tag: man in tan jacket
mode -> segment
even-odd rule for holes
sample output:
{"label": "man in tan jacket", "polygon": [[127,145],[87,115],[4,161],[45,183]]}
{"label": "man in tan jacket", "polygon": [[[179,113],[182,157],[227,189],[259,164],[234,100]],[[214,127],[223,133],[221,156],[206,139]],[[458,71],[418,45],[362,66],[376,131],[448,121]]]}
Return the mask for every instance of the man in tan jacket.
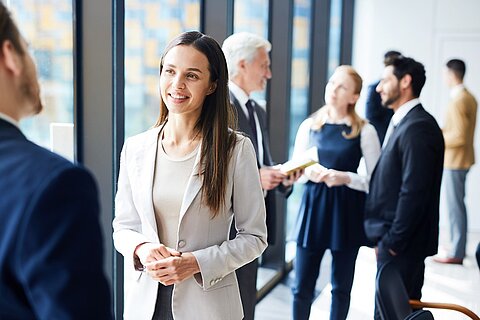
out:
{"label": "man in tan jacket", "polygon": [[450,222],[450,233],[451,247],[446,257],[436,257],[434,260],[441,263],[462,264],[465,256],[467,228],[467,214],[464,201],[465,193],[465,183],[467,174],[470,168],[475,163],[473,141],[474,143],[474,133],[476,122],[477,102],[463,84],[463,80],[466,69],[465,64],[462,60],[452,59],[446,65],[446,80],[451,92],[451,100],[447,108],[446,117],[443,132],[445,143],[444,175],[443,176]]}

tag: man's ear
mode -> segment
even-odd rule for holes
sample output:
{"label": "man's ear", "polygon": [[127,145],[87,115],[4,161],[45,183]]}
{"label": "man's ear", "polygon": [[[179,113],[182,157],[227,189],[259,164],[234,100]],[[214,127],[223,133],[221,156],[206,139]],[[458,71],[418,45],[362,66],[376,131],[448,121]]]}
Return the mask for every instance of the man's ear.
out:
{"label": "man's ear", "polygon": [[207,95],[209,95],[213,93],[215,91],[217,87],[217,81],[213,81],[215,82],[212,82],[207,92]]}
{"label": "man's ear", "polygon": [[239,60],[237,65],[239,70],[245,69],[246,67],[247,62],[246,61],[245,59],[241,59],[240,62]]}
{"label": "man's ear", "polygon": [[14,47],[10,40],[7,40],[2,43],[0,50],[1,49],[0,59],[2,59],[6,69],[13,73],[15,75],[20,75],[22,71],[23,65],[21,55]]}
{"label": "man's ear", "polygon": [[410,74],[406,74],[400,81],[400,87],[403,89],[407,89],[410,85],[411,87],[412,78]]}

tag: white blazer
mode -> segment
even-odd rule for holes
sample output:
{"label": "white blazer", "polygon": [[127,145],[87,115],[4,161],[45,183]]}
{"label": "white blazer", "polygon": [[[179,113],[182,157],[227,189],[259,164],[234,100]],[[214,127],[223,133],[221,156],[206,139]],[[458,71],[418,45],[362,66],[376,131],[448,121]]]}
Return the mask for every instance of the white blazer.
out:
{"label": "white blazer", "polygon": [[[213,220],[210,209],[201,202],[201,193],[202,177],[198,175],[200,151],[195,161],[194,170],[188,182],[181,206],[178,229],[177,251],[192,252],[198,261],[201,273],[174,286],[172,302],[173,315],[176,320],[207,319],[212,320],[243,319],[243,314],[238,285],[234,271],[258,257],[267,247],[264,200],[253,146],[250,140],[237,134],[237,143],[234,148],[228,169],[227,185],[225,193],[225,205]],[[121,163],[115,205],[115,218],[113,222],[113,236],[115,248],[124,256],[125,286],[124,319],[146,320],[152,319],[157,297],[158,283],[146,274],[136,270],[134,266],[134,249],[143,242],[159,243],[152,196],[156,151],[160,128],[155,128],[128,139],[124,145],[121,156]],[[234,240],[229,240],[229,231],[233,216],[235,216],[237,235]]]}

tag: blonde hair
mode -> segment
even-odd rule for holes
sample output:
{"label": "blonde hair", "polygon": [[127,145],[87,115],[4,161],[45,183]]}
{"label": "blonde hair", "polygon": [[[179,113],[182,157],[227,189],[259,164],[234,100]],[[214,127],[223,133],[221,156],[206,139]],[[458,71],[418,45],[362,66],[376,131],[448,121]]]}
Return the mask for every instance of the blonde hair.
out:
{"label": "blonde hair", "polygon": [[[356,113],[355,108],[356,103],[348,104],[347,110],[348,116],[351,123],[351,131],[348,135],[345,131],[341,134],[347,139],[351,139],[355,138],[360,135],[360,133],[363,127],[367,122],[367,121],[363,119]],[[341,65],[335,69],[335,73],[338,72],[344,72],[353,80],[354,84],[354,93],[359,95],[361,91],[362,87],[362,79],[353,67],[349,65]],[[313,122],[311,128],[313,130],[320,130],[326,122],[328,118],[328,113],[329,109],[328,106],[322,106],[319,110],[312,114]]]}

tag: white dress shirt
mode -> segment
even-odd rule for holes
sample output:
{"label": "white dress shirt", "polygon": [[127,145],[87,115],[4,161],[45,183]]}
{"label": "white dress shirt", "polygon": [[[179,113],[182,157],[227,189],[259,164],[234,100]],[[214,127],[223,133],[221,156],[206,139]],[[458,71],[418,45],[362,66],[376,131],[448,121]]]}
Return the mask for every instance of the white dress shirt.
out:
{"label": "white dress shirt", "polygon": [[[230,90],[238,101],[247,119],[249,118],[248,110],[246,106],[247,101],[251,98],[237,85],[231,81],[229,83],[229,88]],[[254,114],[257,134],[258,150],[258,155],[257,155],[259,163],[263,166],[264,162],[264,154],[262,130],[260,126],[258,116],[254,108]]]}
{"label": "white dress shirt", "polygon": [[401,121],[408,113],[411,109],[413,109],[416,105],[420,104],[420,100],[417,98],[410,100],[399,107],[392,117],[388,128],[385,137],[382,147],[383,149],[386,146],[391,134],[392,134],[393,130]]}
{"label": "white dress shirt", "polygon": [[[366,171],[366,175],[361,175],[356,172],[347,172],[351,180],[351,181],[347,186],[352,189],[368,192],[369,188],[369,183],[370,177],[380,156],[380,143],[375,129],[372,124],[367,123],[363,127],[360,134],[360,143],[363,157],[365,161]],[[310,142],[309,140],[311,127],[313,123],[313,118],[308,118],[302,122],[297,132],[294,148],[292,159],[301,156],[310,146]],[[298,182],[305,182],[308,180],[304,175]],[[350,125],[349,121],[346,119],[341,122]],[[327,123],[333,123],[333,122],[327,120]],[[337,124],[340,122],[334,122]]]}

